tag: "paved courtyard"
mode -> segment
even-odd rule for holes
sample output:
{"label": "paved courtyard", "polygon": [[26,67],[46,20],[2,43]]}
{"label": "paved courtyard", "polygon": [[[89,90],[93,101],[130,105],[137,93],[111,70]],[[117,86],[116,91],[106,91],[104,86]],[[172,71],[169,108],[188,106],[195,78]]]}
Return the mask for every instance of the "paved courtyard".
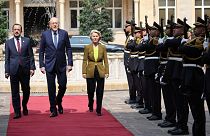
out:
{"label": "paved courtyard", "polygon": [[[128,91],[106,91],[104,95],[103,106],[128,129],[136,136],[169,136],[171,135],[167,133],[168,128],[161,128],[157,126],[157,124],[162,121],[149,121],[145,118],[150,115],[143,115],[138,113],[138,110],[132,109],[131,110],[130,105],[125,104],[124,101],[127,97],[128,95]],[[10,93],[0,93],[0,136],[6,136],[6,132],[8,123],[9,115],[9,109]],[[207,107],[206,110],[206,122],[207,136],[210,136],[210,116],[208,113]],[[192,129],[191,131],[193,120],[190,112],[189,116],[189,120],[188,124],[189,126],[190,136],[192,135]],[[86,95],[86,92],[73,92],[71,93],[66,93],[66,95]],[[33,93],[30,95],[35,96],[39,96],[48,95],[45,93]],[[163,117],[164,119],[165,113],[164,104],[162,107]]]}

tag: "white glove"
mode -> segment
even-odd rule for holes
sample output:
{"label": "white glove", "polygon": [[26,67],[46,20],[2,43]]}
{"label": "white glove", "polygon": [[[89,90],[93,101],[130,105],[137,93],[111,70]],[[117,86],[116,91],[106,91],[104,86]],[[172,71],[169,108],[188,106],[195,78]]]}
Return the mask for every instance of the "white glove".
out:
{"label": "white glove", "polygon": [[187,42],[188,40],[189,39],[182,38],[181,43],[182,45],[183,42]]}
{"label": "white glove", "polygon": [[175,38],[173,37],[167,37],[167,39],[170,39],[168,40]]}
{"label": "white glove", "polygon": [[209,42],[208,41],[204,41],[203,44],[203,48],[206,49],[208,48],[209,44]]}
{"label": "white glove", "polygon": [[144,75],[144,71],[142,71],[142,75]]}
{"label": "white glove", "polygon": [[163,42],[163,38],[159,38],[158,40],[158,44],[162,44]]}
{"label": "white glove", "polygon": [[143,41],[147,41],[149,39],[148,34],[147,35],[143,37]]}
{"label": "white glove", "polygon": [[134,40],[134,37],[132,36],[129,37],[130,40]]}

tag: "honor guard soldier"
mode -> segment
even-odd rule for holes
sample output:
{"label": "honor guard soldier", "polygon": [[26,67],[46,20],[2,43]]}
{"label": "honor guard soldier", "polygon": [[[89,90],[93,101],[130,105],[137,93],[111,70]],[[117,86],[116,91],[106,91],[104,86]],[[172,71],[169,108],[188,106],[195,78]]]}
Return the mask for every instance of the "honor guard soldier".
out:
{"label": "honor guard soldier", "polygon": [[128,84],[129,90],[129,95],[130,95],[129,99],[124,102],[127,104],[132,104],[136,103],[136,91],[134,87],[134,83],[131,73],[130,69],[129,71],[128,63],[130,55],[130,49],[127,48],[127,45],[129,41],[134,39],[133,35],[132,34],[133,26],[134,28],[136,24],[135,24],[133,20],[129,21],[126,21],[125,29],[124,29],[126,37],[126,39],[124,49],[124,61],[125,69],[127,77]]}
{"label": "honor guard soldier", "polygon": [[165,31],[165,35],[163,38],[163,43],[158,45],[157,51],[161,52],[160,53],[160,65],[158,69],[157,81],[156,79],[156,81],[160,83],[162,91],[163,97],[166,113],[165,119],[163,122],[159,123],[158,122],[158,126],[162,127],[163,128],[170,127],[174,127],[176,122],[176,110],[174,96],[169,89],[169,87],[165,79],[166,77],[165,72],[166,66],[168,59],[168,49],[164,44],[167,39],[172,39],[173,37],[173,29],[175,24],[173,21],[173,17],[172,19],[167,21],[167,25],[164,27],[166,27]]}
{"label": "honor guard soldier", "polygon": [[206,38],[203,45],[204,45],[205,52],[204,53],[203,57],[203,61],[205,64],[205,81],[204,86],[205,84],[204,92],[204,96],[202,97],[205,97],[207,103],[209,114],[210,116],[210,83],[209,85],[210,79],[210,44],[209,39],[210,25],[210,21],[208,16],[206,14],[205,18],[206,26]]}
{"label": "honor guard soldier", "polygon": [[143,91],[142,78],[142,74],[144,67],[144,51],[139,53],[137,45],[138,46],[140,46],[140,43],[142,39],[143,35],[143,33],[144,29],[139,27],[135,27],[135,31],[134,40],[130,40],[128,43],[127,48],[131,50],[130,56],[128,64],[129,69],[133,78],[134,83],[134,87],[137,92],[137,101],[136,105],[132,105],[131,108],[144,108],[143,99]]}
{"label": "honor guard soldier", "polygon": [[[185,112],[189,112],[188,106],[186,102],[186,96],[183,95],[180,90],[181,80],[181,76],[183,66],[182,61],[182,56],[178,50],[181,43],[187,40],[186,37],[187,32],[190,27],[190,26],[178,18],[177,20],[177,24],[174,27],[173,35],[174,37],[175,38],[166,40],[165,45],[167,48],[168,46],[168,61],[166,65],[165,75],[167,82],[169,88],[168,88],[173,94],[176,107],[177,121],[176,127],[175,127],[172,129],[168,130],[168,133],[172,134],[172,135],[189,134],[188,129],[187,123],[188,119],[188,115],[186,116],[182,113]],[[185,35],[185,38],[183,38],[183,35]]]}
{"label": "honor guard soldier", "polygon": [[[204,136],[206,135],[205,126],[205,122],[206,122],[205,118],[204,101],[201,97],[203,92],[204,86],[204,73],[202,68],[203,66],[202,58],[203,48],[203,44],[205,37],[205,21],[199,17],[198,16],[197,21],[194,25],[195,25],[194,32],[195,38],[189,40],[178,48],[182,54],[183,58],[183,67],[182,74],[181,93],[182,93],[187,97],[187,101],[190,107],[194,121],[193,123],[192,132],[193,136]],[[186,117],[188,113],[183,113],[181,114],[186,114]]]}
{"label": "honor guard soldier", "polygon": [[158,43],[161,27],[155,22],[154,21],[153,26],[149,27],[150,31],[150,35],[149,40],[145,41],[147,42],[142,42],[142,45],[140,46],[140,50],[142,50],[146,51],[145,54],[144,69],[145,85],[144,97],[145,101],[145,109],[139,111],[139,113],[145,114],[146,113],[152,112],[152,115],[148,117],[147,116],[148,120],[158,120],[162,119],[161,108],[161,100],[160,87],[155,81],[155,75],[157,72],[159,64],[159,54],[156,50]]}

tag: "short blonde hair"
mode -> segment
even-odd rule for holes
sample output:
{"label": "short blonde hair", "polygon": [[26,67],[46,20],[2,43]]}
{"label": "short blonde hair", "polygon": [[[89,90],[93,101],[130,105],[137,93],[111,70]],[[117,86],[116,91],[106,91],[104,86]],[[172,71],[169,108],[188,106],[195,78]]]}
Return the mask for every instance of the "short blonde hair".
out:
{"label": "short blonde hair", "polygon": [[101,32],[97,30],[91,30],[89,37],[90,36],[91,38],[93,33],[97,33],[101,39]]}

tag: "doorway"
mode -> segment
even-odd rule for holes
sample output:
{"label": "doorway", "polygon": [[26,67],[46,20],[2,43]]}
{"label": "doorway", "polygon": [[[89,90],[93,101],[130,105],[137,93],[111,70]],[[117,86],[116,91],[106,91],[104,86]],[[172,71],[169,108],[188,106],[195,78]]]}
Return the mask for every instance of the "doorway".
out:
{"label": "doorway", "polygon": [[33,40],[32,42],[32,45],[37,43],[33,43],[34,42],[36,42],[40,40],[41,33],[47,29],[48,29],[48,23],[52,15],[55,16],[57,14],[49,12],[51,11],[55,12],[54,7],[24,7],[24,36],[28,37]]}

